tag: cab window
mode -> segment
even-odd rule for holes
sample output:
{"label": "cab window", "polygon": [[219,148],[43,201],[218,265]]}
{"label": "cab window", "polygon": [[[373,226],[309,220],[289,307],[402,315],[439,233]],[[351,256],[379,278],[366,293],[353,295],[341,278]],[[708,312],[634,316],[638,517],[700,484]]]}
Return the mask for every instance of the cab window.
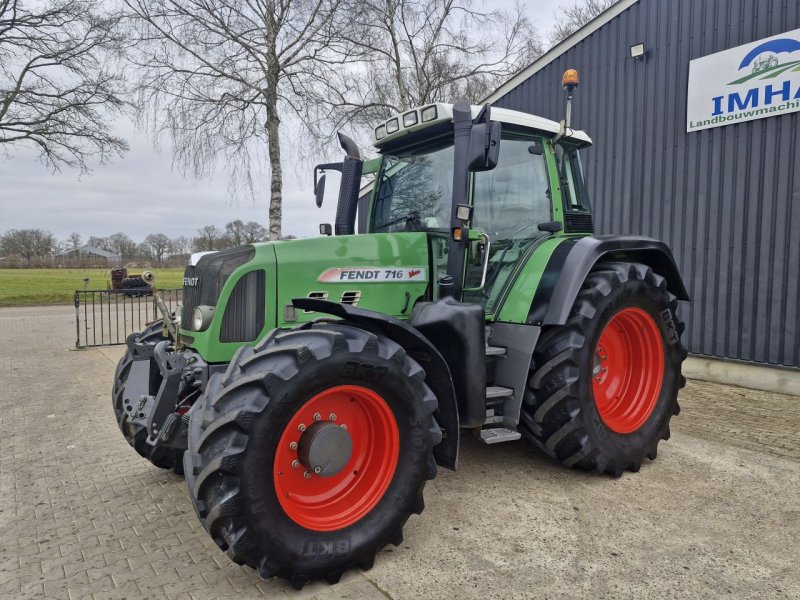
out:
{"label": "cab window", "polygon": [[561,169],[561,186],[563,197],[565,211],[572,212],[582,212],[590,210],[588,195],[585,188],[582,173],[582,168],[579,154],[577,149],[571,149],[566,151],[562,154]]}
{"label": "cab window", "polygon": [[488,234],[493,243],[534,237],[539,234],[536,225],[551,220],[551,205],[543,142],[540,138],[504,133],[497,167],[492,170],[475,174],[473,195],[474,213],[472,224]]}

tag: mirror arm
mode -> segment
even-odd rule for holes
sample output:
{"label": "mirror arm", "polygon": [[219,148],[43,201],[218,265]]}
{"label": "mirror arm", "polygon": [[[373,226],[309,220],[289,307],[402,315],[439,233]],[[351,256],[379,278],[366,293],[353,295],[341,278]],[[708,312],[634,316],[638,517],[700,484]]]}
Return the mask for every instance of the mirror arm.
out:
{"label": "mirror arm", "polygon": [[342,172],[343,168],[343,162],[337,163],[328,163],[318,164],[314,167],[313,174],[313,188],[316,189],[318,174],[319,171],[334,170]]}

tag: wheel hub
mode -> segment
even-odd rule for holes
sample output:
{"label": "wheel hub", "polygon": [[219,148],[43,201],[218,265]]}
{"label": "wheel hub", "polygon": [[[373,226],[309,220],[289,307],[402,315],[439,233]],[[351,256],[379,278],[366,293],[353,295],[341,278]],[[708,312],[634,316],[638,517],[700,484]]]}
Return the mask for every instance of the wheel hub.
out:
{"label": "wheel hub", "polygon": [[665,360],[664,347],[658,326],[652,316],[640,308],[630,307],[621,310],[613,316],[602,332],[596,346],[592,368],[592,384],[594,400],[599,414],[605,424],[616,433],[626,434],[635,432],[648,420],[658,401],[664,376]]}
{"label": "wheel hub", "polygon": [[352,455],[353,446],[351,437],[346,429],[329,421],[317,421],[307,428],[302,434],[298,443],[298,458],[301,464],[310,472],[321,477],[331,477],[339,473],[348,463]]}
{"label": "wheel hub", "polygon": [[278,442],[272,471],[277,497],[286,515],[302,527],[317,531],[333,531],[352,525],[362,518],[380,501],[392,481],[400,452],[400,434],[393,412],[383,397],[373,390],[357,385],[340,385],[320,392],[298,408],[287,424]]}

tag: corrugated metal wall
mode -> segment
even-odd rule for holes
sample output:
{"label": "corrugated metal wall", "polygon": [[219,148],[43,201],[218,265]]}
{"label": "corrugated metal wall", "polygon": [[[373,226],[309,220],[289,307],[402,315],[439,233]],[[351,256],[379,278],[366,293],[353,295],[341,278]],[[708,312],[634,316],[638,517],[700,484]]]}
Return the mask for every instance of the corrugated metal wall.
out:
{"label": "corrugated metal wall", "polygon": [[[685,128],[689,60],[800,27],[800,4],[795,0],[641,0],[499,100],[496,105],[525,111],[560,120],[563,113],[563,94],[559,93],[561,73],[568,67],[578,68],[583,83],[577,93],[573,125],[588,132],[596,144],[583,155],[598,233],[639,233],[668,241],[674,252],[694,302],[682,312],[689,328],[683,342],[696,354],[799,367],[800,361],[800,152],[797,147],[800,112],[687,134]],[[647,61],[632,61],[628,46],[639,42],[647,44]]]}

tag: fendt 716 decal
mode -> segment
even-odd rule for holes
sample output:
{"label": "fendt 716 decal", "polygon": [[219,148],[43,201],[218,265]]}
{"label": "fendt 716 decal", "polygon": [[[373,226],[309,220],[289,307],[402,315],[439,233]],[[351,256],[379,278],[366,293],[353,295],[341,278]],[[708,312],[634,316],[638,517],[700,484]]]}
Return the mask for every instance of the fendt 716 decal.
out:
{"label": "fendt 716 decal", "polygon": [[330,283],[359,281],[368,282],[397,282],[426,281],[426,269],[422,267],[415,267],[409,268],[405,267],[385,268],[356,267],[352,268],[332,268],[323,272],[318,279],[319,282]]}

